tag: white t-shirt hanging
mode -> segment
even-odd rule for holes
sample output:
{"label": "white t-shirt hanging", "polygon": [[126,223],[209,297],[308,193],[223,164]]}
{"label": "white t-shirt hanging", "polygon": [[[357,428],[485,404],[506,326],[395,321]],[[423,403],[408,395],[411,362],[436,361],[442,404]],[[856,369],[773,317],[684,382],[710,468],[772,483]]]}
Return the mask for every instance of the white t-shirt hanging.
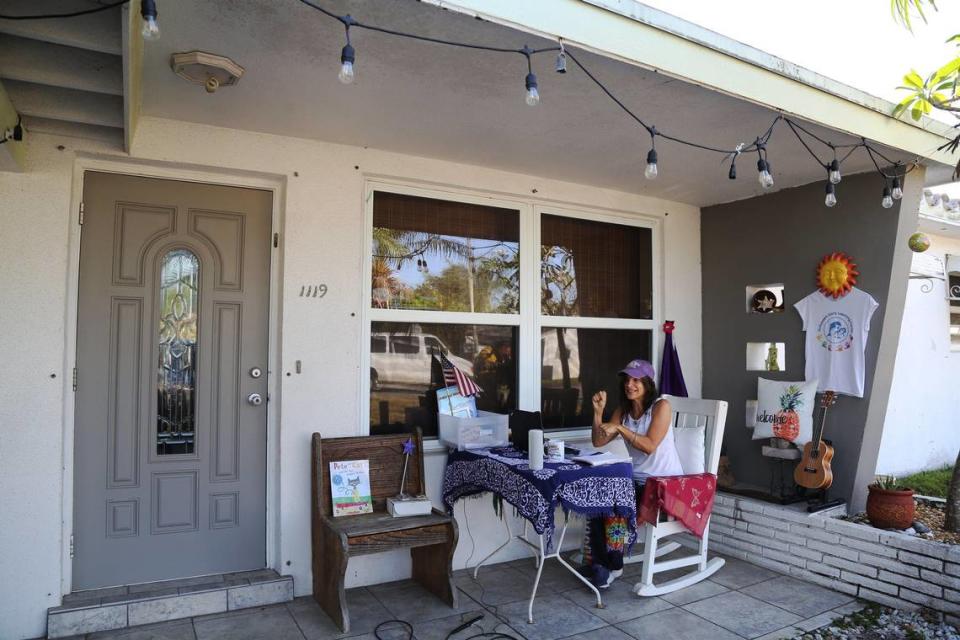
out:
{"label": "white t-shirt hanging", "polygon": [[805,347],[805,376],[807,380],[819,379],[818,391],[830,390],[851,396],[862,397],[864,389],[865,363],[865,349],[872,315],[879,305],[869,294],[855,287],[844,296],[834,299],[816,291],[808,295],[794,305],[801,317],[806,334]]}

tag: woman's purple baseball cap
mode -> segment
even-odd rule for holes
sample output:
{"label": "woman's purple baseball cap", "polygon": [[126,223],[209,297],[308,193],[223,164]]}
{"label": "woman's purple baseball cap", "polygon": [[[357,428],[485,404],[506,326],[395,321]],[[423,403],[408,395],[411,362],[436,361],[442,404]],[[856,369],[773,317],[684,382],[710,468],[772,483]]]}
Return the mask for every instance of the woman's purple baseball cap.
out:
{"label": "woman's purple baseball cap", "polygon": [[629,375],[628,376],[639,379],[645,377],[649,377],[650,379],[655,381],[655,371],[653,365],[648,361],[641,359],[635,359],[626,364],[628,365],[618,373]]}

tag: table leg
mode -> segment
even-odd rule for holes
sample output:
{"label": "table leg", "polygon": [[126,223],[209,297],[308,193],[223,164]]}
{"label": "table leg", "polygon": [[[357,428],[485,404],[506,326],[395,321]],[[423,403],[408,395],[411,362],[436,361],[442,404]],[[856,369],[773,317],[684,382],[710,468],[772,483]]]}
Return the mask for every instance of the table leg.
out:
{"label": "table leg", "polygon": [[596,608],[604,608],[599,590],[588,580],[582,575],[560,555],[563,541],[567,527],[567,523],[565,523],[561,531],[557,547],[556,557],[559,563],[565,567],[578,579],[593,591],[597,600]]}
{"label": "table leg", "polygon": [[[534,558],[535,562],[535,567],[538,568],[542,565],[541,554],[537,552],[536,548],[532,545],[527,544],[529,545],[525,545],[532,554]],[[521,539],[526,540],[526,534],[528,522],[525,518],[523,521],[523,531],[520,537]]]}
{"label": "table leg", "polygon": [[[544,563],[547,558],[554,558],[589,588],[593,591],[597,599],[596,608],[604,608],[599,590],[583,576],[571,565],[564,560],[561,555],[562,545],[568,525],[566,521],[560,531],[560,535],[557,541],[554,552],[547,554],[543,534],[539,534],[538,568],[528,605],[528,623],[533,624],[532,609],[542,572]],[[536,549],[532,543],[523,538],[519,538],[532,548]]]}
{"label": "table leg", "polygon": [[509,526],[509,517],[504,513],[502,519],[503,520],[507,534],[505,541],[476,564],[474,570],[473,575],[474,579],[477,579],[479,568],[488,560],[504,548],[510,544],[514,537]]}
{"label": "table leg", "polygon": [[528,624],[533,624],[533,620],[532,609],[542,572],[544,564],[546,558],[545,553],[544,537],[541,533],[539,536],[539,550],[537,571],[530,598],[528,605]]}

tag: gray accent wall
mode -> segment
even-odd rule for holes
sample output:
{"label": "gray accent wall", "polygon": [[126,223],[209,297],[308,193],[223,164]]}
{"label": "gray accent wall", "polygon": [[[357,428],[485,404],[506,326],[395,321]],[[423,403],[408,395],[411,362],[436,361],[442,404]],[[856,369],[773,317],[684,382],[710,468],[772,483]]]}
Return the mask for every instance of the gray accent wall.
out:
{"label": "gray accent wall", "polygon": [[[766,439],[752,440],[752,430],[745,427],[745,401],[757,397],[757,379],[804,380],[804,335],[800,318],[792,305],[815,290],[815,269],[821,257],[838,250],[853,256],[861,273],[857,286],[874,297],[881,304],[872,319],[866,351],[866,374],[864,399],[841,396],[827,415],[825,437],[832,440],[836,451],[833,463],[834,483],[829,496],[849,499],[852,495],[882,331],[900,213],[899,202],[892,209],[881,208],[882,181],[875,173],[844,177],[836,192],[840,203],[832,209],[825,207],[823,181],[744,200],[702,209],[703,337],[703,397],[730,402],[723,446],[737,481],[768,489],[778,462],[760,455]],[[778,372],[746,371],[746,342],[785,342],[786,371]],[[744,291],[748,285],[784,283],[785,312],[769,314],[747,314]],[[787,482],[792,485],[793,462],[784,465]]]}

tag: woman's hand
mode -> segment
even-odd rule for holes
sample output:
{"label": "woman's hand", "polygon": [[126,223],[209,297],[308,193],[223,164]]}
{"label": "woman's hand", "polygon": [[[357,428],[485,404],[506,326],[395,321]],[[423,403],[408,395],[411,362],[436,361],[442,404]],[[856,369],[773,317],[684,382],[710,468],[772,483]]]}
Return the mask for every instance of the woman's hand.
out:
{"label": "woman's hand", "polygon": [[606,391],[597,391],[592,398],[593,409],[595,414],[602,414],[605,408],[606,402]]}
{"label": "woman's hand", "polygon": [[613,423],[607,423],[600,426],[604,432],[606,436],[611,437],[618,435],[620,429],[620,425]]}

